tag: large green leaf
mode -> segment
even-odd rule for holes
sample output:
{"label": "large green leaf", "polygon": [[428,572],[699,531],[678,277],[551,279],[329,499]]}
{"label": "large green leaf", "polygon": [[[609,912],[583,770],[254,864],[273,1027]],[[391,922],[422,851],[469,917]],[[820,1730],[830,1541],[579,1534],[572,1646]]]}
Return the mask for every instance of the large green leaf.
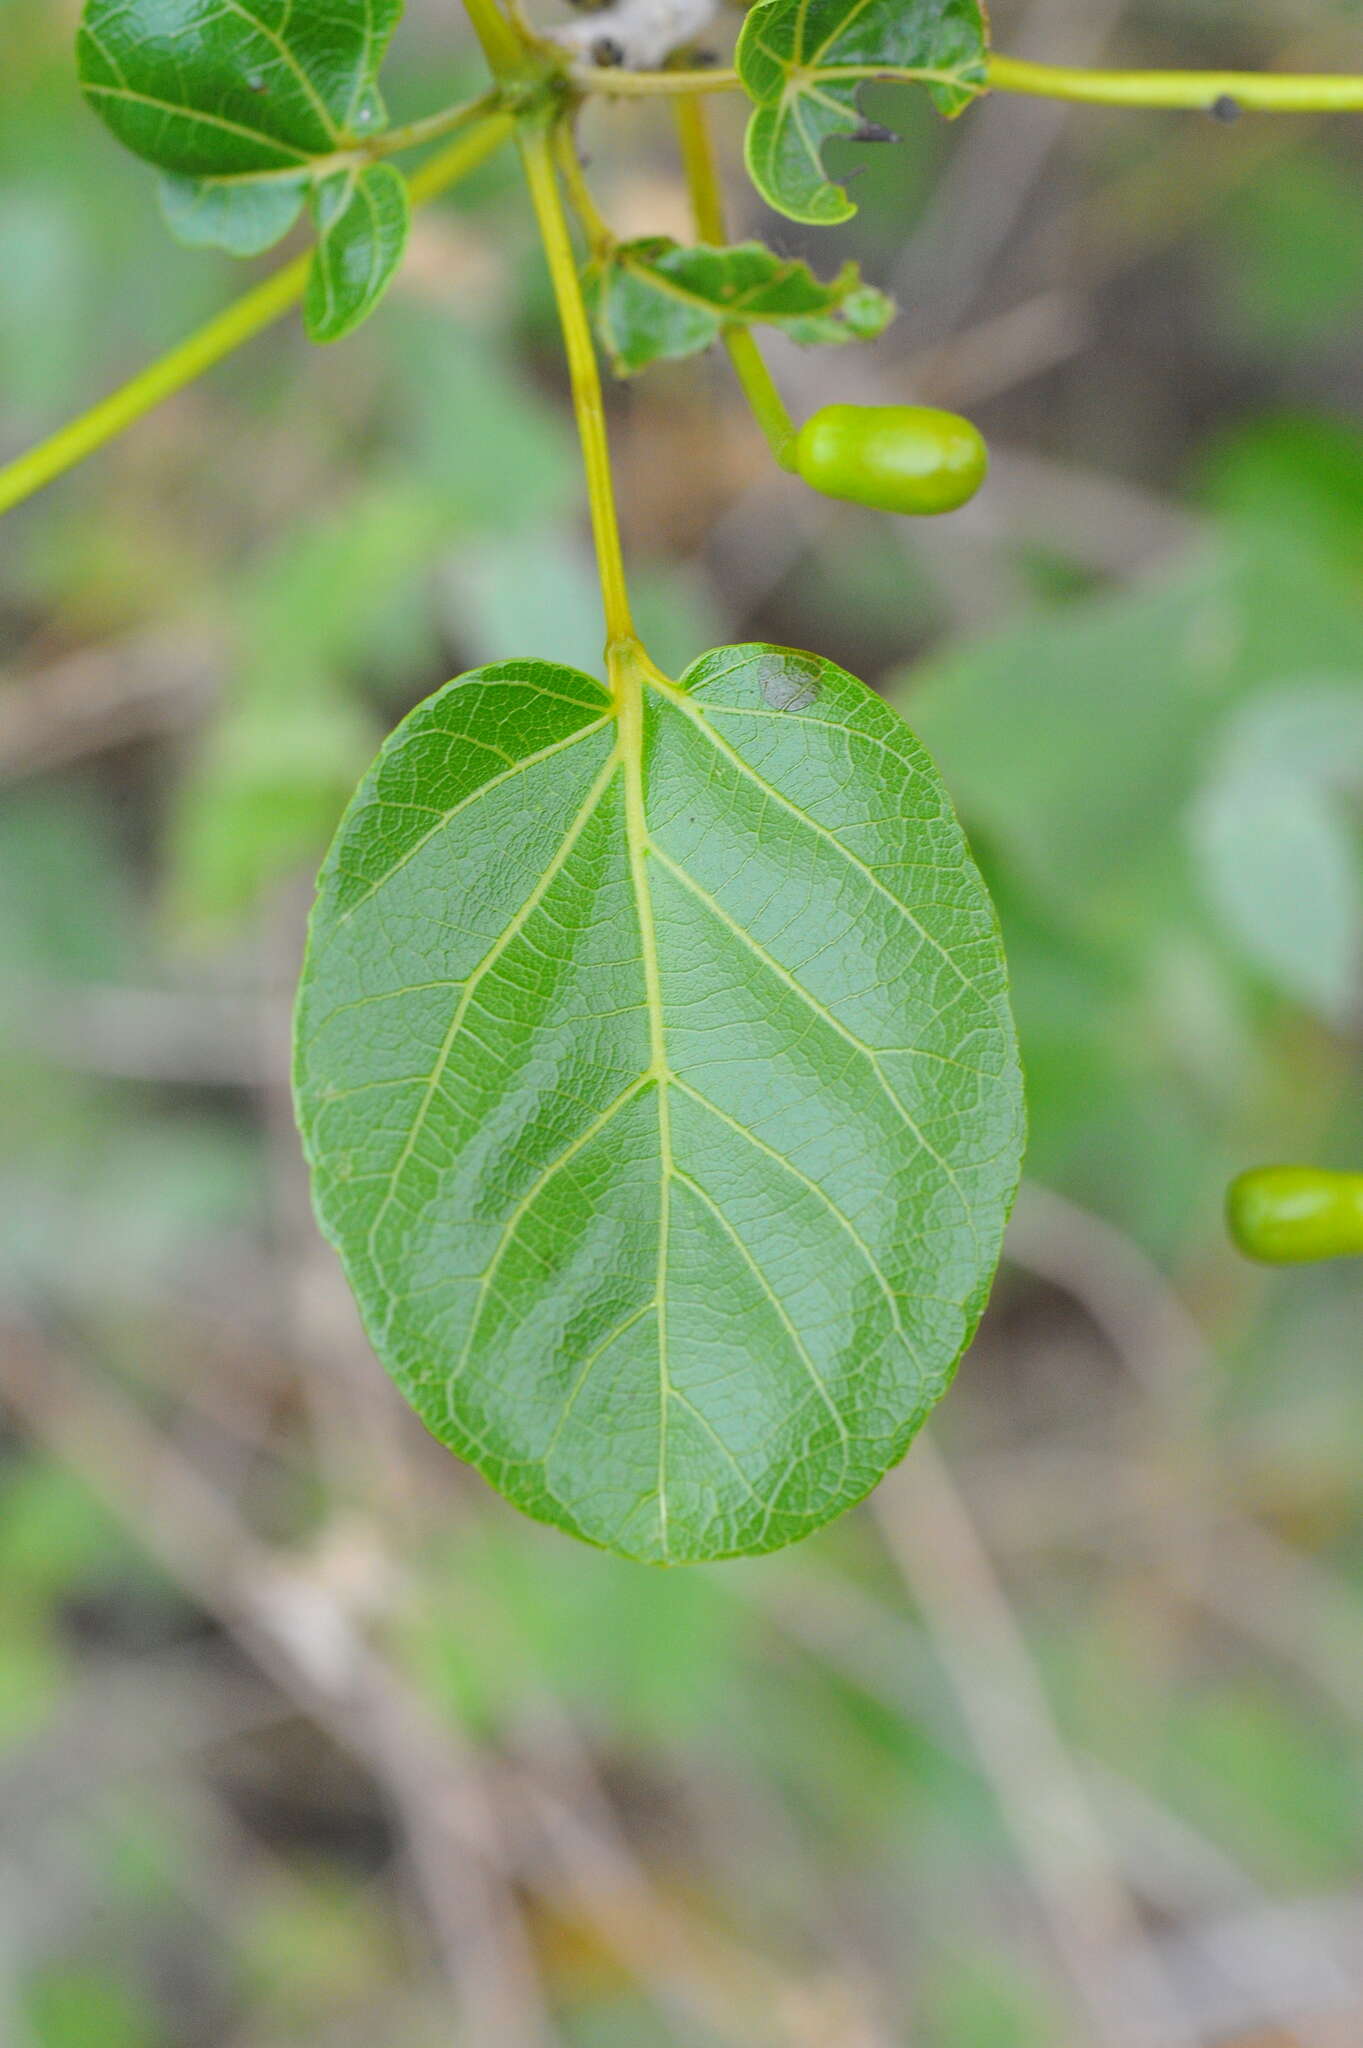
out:
{"label": "large green leaf", "polygon": [[729,247],[683,246],[665,236],[617,244],[610,257],[588,271],[586,282],[598,331],[618,375],[628,375],[655,361],[687,356],[710,346],[727,326],[760,323],[777,326],[796,342],[811,345],[872,338],[882,331],[894,313],[893,301],[863,282],[856,263],[847,263],[831,281],[822,283],[803,260],[783,257],[755,240]]}
{"label": "large green leaf", "polygon": [[744,86],[755,104],[746,135],[746,160],[754,184],[774,208],[794,219],[827,225],[850,217],[856,209],[843,188],[825,177],[822,149],[833,136],[855,137],[865,125],[857,105],[862,87],[870,79],[907,80],[926,84],[937,107],[948,116],[958,113],[985,87],[988,21],[981,0],[762,0],[749,11],[737,44],[736,63]]}
{"label": "large green leaf", "polygon": [[313,199],[319,234],[304,299],[304,320],[310,339],[319,342],[338,340],[353,330],[373,310],[395,277],[404,252],[411,219],[406,183],[390,164],[373,164],[360,171],[346,171],[320,182]]}
{"label": "large green leaf", "polygon": [[403,0],[326,0],[324,7],[291,0],[87,0],[77,42],[78,71],[86,97],[126,146],[164,169],[192,178],[288,171],[380,131],[385,119],[375,80]]}
{"label": "large green leaf", "polygon": [[615,701],[587,675],[539,662],[504,663],[460,677],[416,710],[390,740],[344,820],[321,880],[297,1018],[296,1095],[321,1225],[341,1253],[376,1350],[431,1429],[528,1513],[628,1556],[673,1562],[771,1550],[806,1535],[865,1494],[900,1456],[945,1388],[986,1297],[1020,1163],[1020,1078],[995,916],[933,766],[897,716],[853,677],[816,658],[756,644],[707,654],[676,687],[659,678]]}

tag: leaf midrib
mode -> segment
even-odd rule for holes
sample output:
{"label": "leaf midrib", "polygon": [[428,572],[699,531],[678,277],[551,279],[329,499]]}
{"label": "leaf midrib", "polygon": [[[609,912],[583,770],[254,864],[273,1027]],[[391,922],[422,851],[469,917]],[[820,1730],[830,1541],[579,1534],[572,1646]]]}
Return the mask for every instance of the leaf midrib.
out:
{"label": "leaf midrib", "polygon": [[787,260],[771,278],[754,284],[745,294],[722,305],[678,281],[653,264],[626,256],[621,258],[621,268],[650,289],[679,302],[688,309],[702,312],[719,326],[763,324],[776,325],[828,316],[836,316],[840,302],[831,297],[822,305],[791,312],[779,310],[753,310],[753,303],[760,295],[784,284],[804,266],[797,260]]}
{"label": "leaf midrib", "polygon": [[648,830],[643,779],[645,679],[636,671],[622,677],[616,703],[619,731],[617,749],[624,771],[626,841],[640,934],[650,1051],[650,1069],[657,1081],[660,1160],[660,1191],[655,1295],[658,1305],[659,1405],[658,1505],[660,1550],[664,1561],[670,1556],[667,1493],[668,1406],[672,1393],[668,1359],[667,1285],[671,1214],[671,1190],[676,1168],[672,1151],[669,1085],[673,1077],[668,1063],[655,916],[646,866],[652,849]]}
{"label": "leaf midrib", "polygon": [[163,114],[222,132],[259,146],[263,146],[293,159],[300,168],[306,169],[314,160],[310,153],[280,140],[263,130],[252,129],[226,118],[193,107],[183,106],[131,88],[88,82],[83,88],[87,97],[119,100],[146,107]]}

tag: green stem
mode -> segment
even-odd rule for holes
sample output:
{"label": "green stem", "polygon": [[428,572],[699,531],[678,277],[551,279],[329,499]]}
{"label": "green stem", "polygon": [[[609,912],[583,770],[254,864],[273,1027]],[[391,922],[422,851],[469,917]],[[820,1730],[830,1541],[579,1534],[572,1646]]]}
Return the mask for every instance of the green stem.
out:
{"label": "green stem", "polygon": [[1085,70],[1039,64],[995,54],[988,59],[987,82],[992,89],[1042,97],[1115,106],[1207,110],[1226,100],[1246,110],[1300,113],[1363,110],[1363,76],[1331,75],[1296,75],[1248,72],[1144,71]]}
{"label": "green stem", "polygon": [[[1221,71],[1107,71],[1038,64],[993,52],[987,59],[987,83],[991,90],[1112,106],[1210,110],[1220,101],[1232,101],[1244,110],[1294,113],[1363,111],[1363,75],[1307,75]],[[735,69],[634,71],[575,64],[568,74],[579,94],[621,97],[675,96],[740,90],[743,82]],[[865,76],[898,77],[893,67],[866,66]],[[839,67],[840,76],[860,75],[853,67]]]}
{"label": "green stem", "polygon": [[[688,191],[700,240],[721,247],[727,239],[723,194],[703,103],[693,94],[677,99],[675,113]],[[725,326],[721,338],[741,387],[780,467],[794,471],[796,430],[773,377],[749,328],[744,325]]]}
{"label": "green stem", "polygon": [[568,201],[584,232],[592,258],[597,261],[607,261],[617,244],[617,238],[599,210],[584,174],[570,124],[566,119],[556,125],[554,133],[554,152]]}
{"label": "green stem", "polygon": [[545,124],[524,122],[519,131],[520,148],[556,300],[568,363],[574,408],[581,444],[602,595],[608,645],[636,640],[627,592],[611,469],[601,381],[569,229],[554,168],[553,146]]}
{"label": "green stem", "polygon": [[464,0],[465,9],[494,77],[500,81],[511,77],[524,69],[526,52],[520,37],[494,0]]}
{"label": "green stem", "polygon": [[471,101],[443,109],[387,131],[375,139],[364,154],[371,157],[381,157],[438,140],[461,129],[499,109],[499,93],[494,89]]}
{"label": "green stem", "polygon": [[[0,470],[0,515],[73,467],[284,314],[303,296],[312,257],[308,251],[277,271],[97,405]],[[469,174],[507,140],[514,126],[510,116],[495,112],[418,168],[408,182],[413,205],[425,203]]]}
{"label": "green stem", "polygon": [[617,97],[648,97],[733,91],[742,88],[737,70],[720,68],[684,70],[636,71],[621,68],[572,65],[566,73],[579,93]]}
{"label": "green stem", "polygon": [[402,151],[432,142],[468,126],[500,108],[503,99],[499,88],[493,88],[473,100],[447,107],[381,134],[357,146],[310,158],[305,165],[230,174],[205,181],[219,188],[242,189],[298,182],[303,177],[314,183],[339,171],[362,168]]}
{"label": "green stem", "polygon": [[750,406],[779,466],[792,472],[796,470],[796,429],[773,377],[750,330],[746,327],[736,327],[725,332],[723,339],[733,367]]}
{"label": "green stem", "polygon": [[509,139],[514,130],[514,118],[506,112],[497,111],[488,115],[480,125],[422,163],[408,178],[409,199],[415,208],[427,203],[470,175]]}
{"label": "green stem", "polygon": [[676,102],[675,118],[690,203],[698,234],[703,242],[721,247],[728,239],[722,188],[703,102],[692,93]]}

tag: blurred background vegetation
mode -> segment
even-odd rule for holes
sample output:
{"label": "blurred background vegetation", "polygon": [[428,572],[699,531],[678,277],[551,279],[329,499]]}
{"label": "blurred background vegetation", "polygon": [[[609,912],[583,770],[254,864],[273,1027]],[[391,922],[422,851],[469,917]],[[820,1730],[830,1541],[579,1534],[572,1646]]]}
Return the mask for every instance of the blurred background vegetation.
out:
{"label": "blurred background vegetation", "polygon": [[[1363,1164],[1363,204],[1358,122],[1115,114],[999,100],[947,128],[907,91],[867,94],[904,146],[860,151],[859,218],[837,236],[767,220],[735,174],[735,220],[828,269],[851,253],[901,300],[901,321],[866,351],[770,351],[797,413],[834,398],[917,397],[970,411],[996,450],[992,485],[963,515],[925,527],[819,501],[772,467],[718,360],[660,369],[612,396],[625,525],[650,647],[674,670],[711,643],[758,637],[817,648],[887,691],[935,749],[1001,902],[1030,1076],[1032,1160],[995,1303],[939,1426],[864,1511],[776,1560],[663,1575],[602,1558],[529,1525],[428,1442],[381,1377],[310,1219],[287,1097],[288,1001],[315,862],[379,735],[427,690],[482,658],[541,653],[596,669],[600,619],[547,287],[509,157],[418,222],[411,261],[381,315],[338,350],[311,350],[287,322],[6,522],[0,562],[0,1207],[0,2038],[18,2048],[711,2048],[1355,2047],[1363,2037],[1363,1386],[1357,1266],[1262,1277],[1226,1250],[1219,1206],[1230,1173],[1272,1155]],[[0,454],[19,452],[227,300],[247,270],[169,242],[147,174],[81,108],[69,53],[75,0],[0,0]],[[997,0],[999,46],[1056,61],[1363,69],[1357,9],[1341,0]],[[584,129],[604,210],[621,231],[686,231],[666,115],[591,111]],[[479,73],[452,0],[412,0],[390,70],[398,119],[473,89]],[[725,100],[715,116],[735,172],[742,110]]]}

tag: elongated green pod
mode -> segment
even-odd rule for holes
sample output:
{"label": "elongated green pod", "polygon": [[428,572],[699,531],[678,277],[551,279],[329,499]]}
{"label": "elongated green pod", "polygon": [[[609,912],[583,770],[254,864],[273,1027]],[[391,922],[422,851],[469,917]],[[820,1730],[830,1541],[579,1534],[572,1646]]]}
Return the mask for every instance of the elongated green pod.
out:
{"label": "elongated green pod", "polygon": [[960,416],[932,408],[912,406],[866,406],[838,404],[820,409],[800,430],[796,445],[796,468],[804,481],[823,494],[906,515],[932,516],[957,510],[976,495],[988,471],[988,453],[982,437],[971,423]]}
{"label": "elongated green pod", "polygon": [[1363,1256],[1363,1173],[1334,1172],[1311,1167],[1276,1166],[1253,1169],[1239,1176],[1228,1192],[1227,1219],[1233,1241],[1247,1257],[1268,1264],[1310,1263],[1345,1256]]}

